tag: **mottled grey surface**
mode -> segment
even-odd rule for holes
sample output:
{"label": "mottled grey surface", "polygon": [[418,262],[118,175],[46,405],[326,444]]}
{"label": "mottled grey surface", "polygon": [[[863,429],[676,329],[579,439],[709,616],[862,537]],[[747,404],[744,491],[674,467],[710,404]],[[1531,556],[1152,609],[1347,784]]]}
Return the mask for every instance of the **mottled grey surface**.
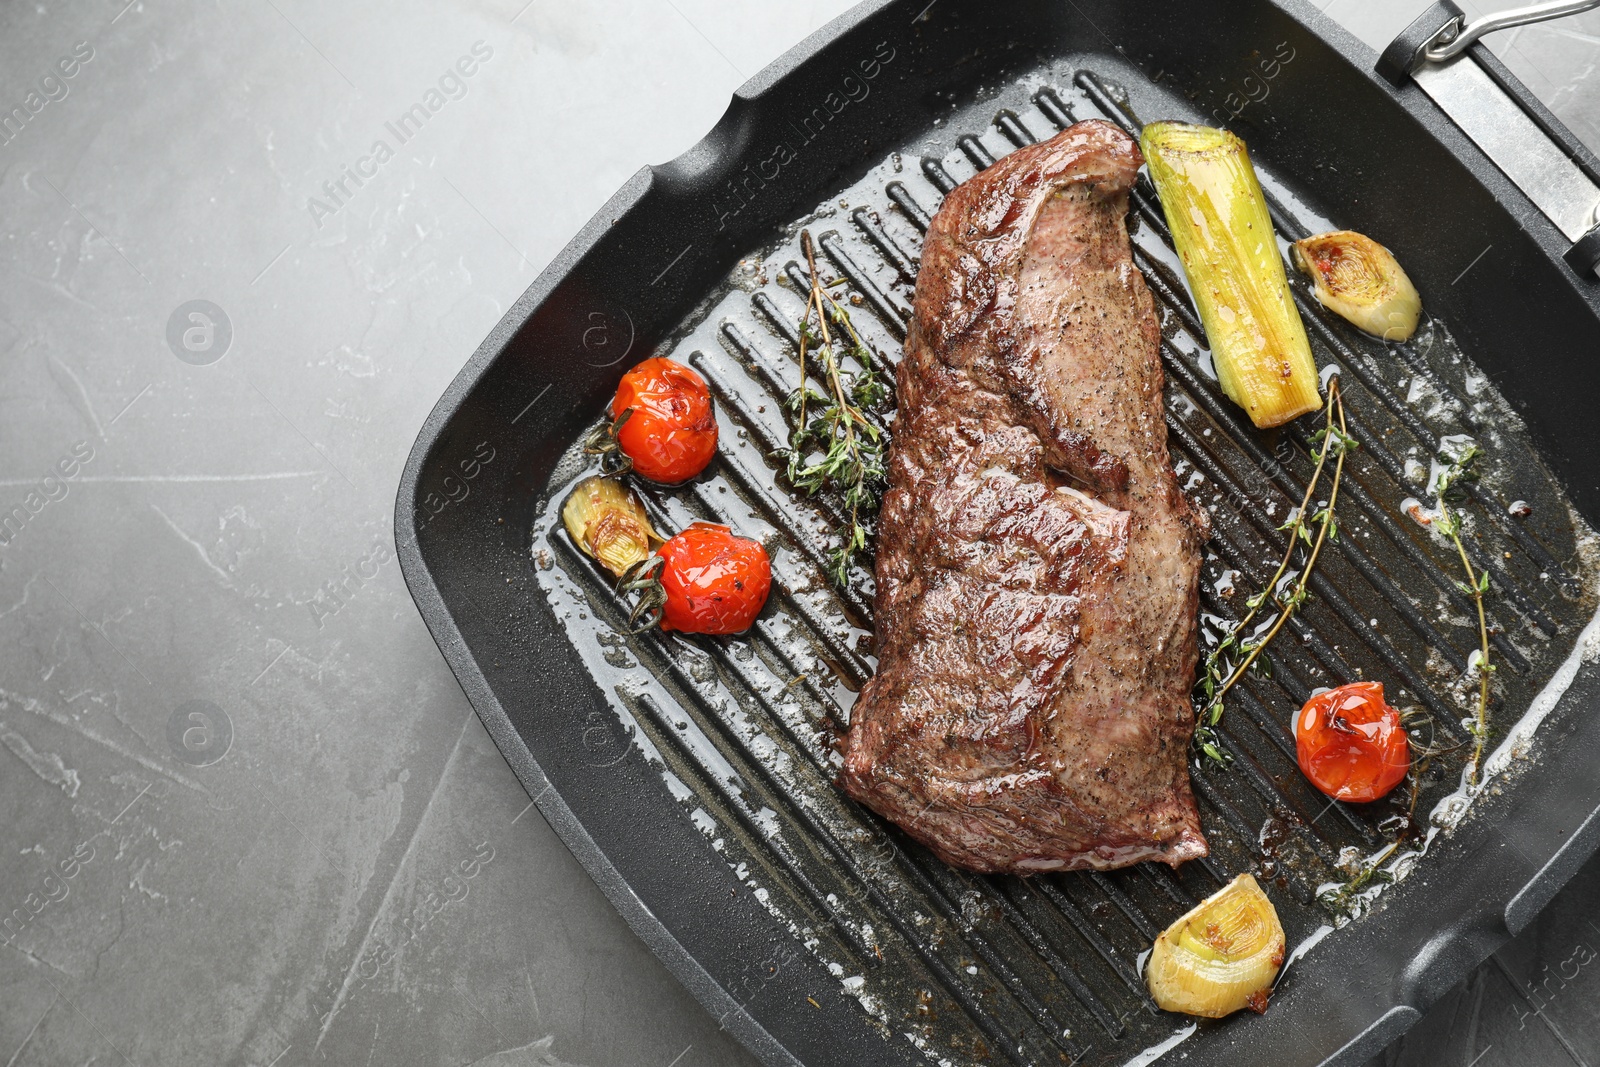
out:
{"label": "mottled grey surface", "polygon": [[[107,0],[0,10],[0,113],[23,107],[0,149],[0,515],[21,506],[0,557],[0,913],[0,1064],[361,1064],[696,1067],[753,1063],[642,948],[538,816],[465,702],[414,610],[394,563],[389,519],[399,470],[422,417],[490,326],[588,216],[641,164],[669,160],[715,123],[735,86],[846,4],[717,0],[397,0],[380,6],[275,0],[168,6]],[[1600,933],[1582,907],[1600,892],[1594,864],[1537,925],[1446,1001],[1395,1054],[1401,1063],[1539,1064],[1600,1059],[1593,960]],[[1491,44],[1592,145],[1600,146],[1600,18],[1500,35]],[[1421,0],[1332,0],[1326,10],[1377,47],[1408,21]],[[391,129],[415,103],[432,106],[420,130]]]}

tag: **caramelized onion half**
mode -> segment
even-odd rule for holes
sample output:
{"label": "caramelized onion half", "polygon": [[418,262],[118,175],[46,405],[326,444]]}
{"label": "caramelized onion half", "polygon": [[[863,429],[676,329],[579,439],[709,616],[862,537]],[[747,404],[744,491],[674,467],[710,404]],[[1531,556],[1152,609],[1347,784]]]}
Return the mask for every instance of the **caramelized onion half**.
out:
{"label": "caramelized onion half", "polygon": [[651,526],[642,506],[632,492],[614,479],[591,475],[578,483],[563,507],[562,516],[564,524],[574,543],[618,577],[631,566],[649,557],[654,547],[663,541]]}
{"label": "caramelized onion half", "polygon": [[1389,249],[1355,231],[1336,231],[1305,238],[1293,244],[1295,263],[1314,280],[1316,297],[1322,304],[1366,332],[1390,341],[1407,341],[1418,326],[1421,308],[1420,295]]}
{"label": "caramelized onion half", "polygon": [[1218,1019],[1246,1007],[1264,1013],[1271,987],[1283,963],[1286,944],[1284,932],[1273,905],[1251,875],[1243,874],[1173,923],[1155,942],[1145,973],[1148,988],[1157,1005],[1165,1010]]}

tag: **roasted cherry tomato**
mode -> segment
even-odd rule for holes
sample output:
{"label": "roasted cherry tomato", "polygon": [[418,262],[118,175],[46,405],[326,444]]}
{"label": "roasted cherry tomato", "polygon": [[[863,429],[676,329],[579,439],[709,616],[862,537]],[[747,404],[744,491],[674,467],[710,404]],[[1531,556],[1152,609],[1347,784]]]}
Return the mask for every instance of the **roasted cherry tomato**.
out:
{"label": "roasted cherry tomato", "polygon": [[711,634],[730,634],[747,630],[764,605],[772,582],[769,557],[760,542],[733,535],[727,527],[698,521],[663,544],[657,554],[663,561],[658,578],[666,594],[660,629]]}
{"label": "roasted cherry tomato", "polygon": [[711,462],[717,448],[718,428],[706,382],[695,370],[661,356],[643,360],[623,376],[611,406],[614,436],[619,449],[631,462],[632,469],[651,481],[674,484],[696,476]]}
{"label": "roasted cherry tomato", "polygon": [[1409,742],[1398,712],[1385,702],[1382,683],[1357,681],[1312,696],[1294,720],[1299,767],[1318,789],[1337,800],[1366,803],[1381,798],[1405,778],[1409,767]]}

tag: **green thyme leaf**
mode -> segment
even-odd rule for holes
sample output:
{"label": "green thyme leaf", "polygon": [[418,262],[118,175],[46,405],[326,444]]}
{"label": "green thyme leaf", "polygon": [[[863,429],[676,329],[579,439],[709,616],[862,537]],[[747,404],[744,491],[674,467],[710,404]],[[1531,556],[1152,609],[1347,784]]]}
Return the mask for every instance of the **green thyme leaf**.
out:
{"label": "green thyme leaf", "polygon": [[[889,398],[889,386],[878,370],[880,362],[853,326],[848,311],[828,289],[848,283],[843,277],[824,285],[817,275],[814,247],[809,231],[802,231],[802,245],[809,269],[810,289],[806,312],[798,328],[800,343],[799,362],[803,384],[785,406],[794,421],[785,471],[792,486],[808,495],[827,493],[837,498],[846,514],[844,524],[836,531],[840,545],[829,557],[828,575],[841,587],[847,587],[858,555],[867,549],[870,517],[877,511],[886,480],[886,440],[876,419]],[[811,388],[807,354],[822,368],[821,392]],[[851,358],[861,370],[853,376],[841,371],[841,359]]]}

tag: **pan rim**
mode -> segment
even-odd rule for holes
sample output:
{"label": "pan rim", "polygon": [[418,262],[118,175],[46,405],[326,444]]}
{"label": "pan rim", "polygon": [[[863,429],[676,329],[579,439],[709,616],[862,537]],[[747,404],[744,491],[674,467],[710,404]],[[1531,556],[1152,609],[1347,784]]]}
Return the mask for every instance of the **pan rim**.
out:
{"label": "pan rim", "polygon": [[[515,301],[454,378],[426,417],[406,462],[398,488],[394,532],[402,573],[427,627],[473,707],[546,820],[638,936],[705,1007],[724,1017],[726,1027],[765,1062],[797,1065],[801,1062],[712,976],[633,891],[547,777],[524,743],[469,647],[417,537],[418,494],[424,468],[450,422],[517,333],[611,228],[609,222],[631,212],[662,182],[699,168],[734,142],[743,106],[777,89],[849,31],[888,7],[910,8],[913,0],[869,0],[820,28],[737,88],[725,114],[705,137],[668,163],[642,167],[589,221]],[[1399,987],[1407,984],[1413,992],[1429,985],[1419,973],[1387,994],[1392,1005],[1323,1062],[1356,1064],[1391,1041],[1422,1016]],[[1373,52],[1303,0],[1269,0],[1342,55]],[[1548,870],[1541,884],[1564,881],[1600,842],[1600,833],[1574,832],[1517,894],[1527,894]],[[1395,102],[1438,137],[1427,103],[1394,95]],[[1474,146],[1446,146],[1460,158],[1470,158]],[[1529,204],[1513,216],[1543,219]],[[1584,826],[1600,830],[1600,822],[1592,814]],[[1536,237],[1548,254],[1551,243]],[[1483,181],[1482,167],[1473,171]]]}

